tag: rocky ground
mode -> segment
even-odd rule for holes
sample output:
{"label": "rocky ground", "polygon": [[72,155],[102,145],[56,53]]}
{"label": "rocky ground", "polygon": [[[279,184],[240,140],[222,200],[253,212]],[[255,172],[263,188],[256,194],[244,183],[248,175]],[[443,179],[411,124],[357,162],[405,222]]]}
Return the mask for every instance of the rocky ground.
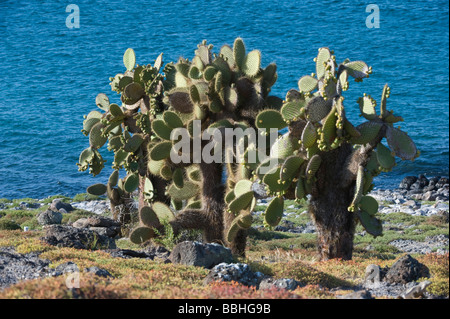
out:
{"label": "rocky ground", "polygon": [[[315,293],[321,292],[319,297],[368,299],[373,298],[448,298],[448,255],[449,189],[448,178],[427,178],[423,175],[416,177],[405,177],[396,190],[374,190],[371,194],[379,203],[379,214],[382,221],[385,235],[374,239],[361,228],[357,228],[355,239],[356,259],[363,261],[358,267],[359,275],[351,280],[329,285],[321,277],[329,278],[325,272],[318,272],[312,254],[314,250],[315,228],[307,213],[307,203],[298,205],[293,202],[286,206],[283,221],[272,231],[263,230],[261,215],[270,199],[266,198],[259,199],[254,213],[255,225],[250,233],[248,258],[244,260],[234,260],[229,250],[221,246],[202,243],[197,233],[172,240],[171,245],[161,246],[136,247],[130,244],[119,224],[109,217],[109,203],[105,199],[79,196],[74,198],[54,197],[42,200],[26,200],[0,201],[0,291],[9,291],[24,280],[63,277],[70,273],[92,274],[110,280],[124,277],[122,273],[89,264],[68,258],[62,263],[42,257],[47,249],[55,253],[50,247],[83,251],[99,251],[107,254],[110,264],[114,260],[148,260],[162,264],[179,264],[198,267],[208,270],[201,281],[206,286],[214,282],[237,282],[260,291],[282,290],[290,292],[309,291],[311,284],[316,282],[294,272],[292,277],[286,276],[290,272],[275,270],[281,259],[287,258],[289,267],[304,266],[318,276]],[[428,289],[437,286],[433,272],[421,260],[428,260],[432,256],[442,256],[447,261],[446,280],[438,285],[443,286],[444,293],[436,293],[437,289]],[[23,234],[31,234],[33,244],[17,244],[17,240],[12,240],[7,236],[19,236],[23,229]],[[308,260],[308,266],[304,265],[303,257]],[[389,265],[383,260],[390,260]]]}

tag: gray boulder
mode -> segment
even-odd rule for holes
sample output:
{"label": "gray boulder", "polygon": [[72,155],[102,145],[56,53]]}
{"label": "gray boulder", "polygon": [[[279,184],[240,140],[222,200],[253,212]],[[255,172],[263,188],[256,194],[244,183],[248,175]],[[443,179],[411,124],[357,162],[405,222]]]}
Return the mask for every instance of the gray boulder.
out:
{"label": "gray boulder", "polygon": [[105,278],[110,277],[114,278],[113,277],[107,270],[94,266],[92,267],[86,268],[85,267],[84,272],[87,272],[95,274],[96,276],[105,277]]}
{"label": "gray boulder", "polygon": [[299,284],[296,280],[287,278],[277,279],[275,279],[270,277],[262,280],[259,285],[259,289],[273,289],[273,288],[289,290],[295,290],[299,285]]}
{"label": "gray boulder", "polygon": [[53,225],[45,226],[46,235],[40,239],[51,245],[61,247],[72,247],[78,249],[87,249],[91,250],[98,249],[115,249],[116,245],[114,239],[99,234],[91,230],[84,228],[76,228],[71,226]]}
{"label": "gray boulder", "polygon": [[46,210],[46,211],[39,213],[37,217],[37,220],[40,225],[46,225],[61,224],[61,222],[63,217],[61,213],[56,211],[50,210]]}
{"label": "gray boulder", "polygon": [[74,209],[71,204],[67,203],[65,203],[59,199],[54,199],[49,207],[51,210],[58,211],[62,208],[63,209],[67,212],[70,212],[74,210]]}
{"label": "gray boulder", "polygon": [[218,264],[226,262],[231,262],[233,258],[230,249],[218,244],[212,243],[202,243],[194,241],[184,241],[175,246],[169,258],[175,264],[192,265],[207,268],[211,268]]}
{"label": "gray boulder", "polygon": [[240,283],[247,286],[253,286],[259,288],[260,283],[265,277],[262,273],[258,272],[253,272],[247,264],[239,263],[233,263],[229,264],[225,263],[221,263],[212,268],[210,272],[204,280],[203,283],[206,285],[212,282],[217,281],[221,281],[228,282],[232,281]]}

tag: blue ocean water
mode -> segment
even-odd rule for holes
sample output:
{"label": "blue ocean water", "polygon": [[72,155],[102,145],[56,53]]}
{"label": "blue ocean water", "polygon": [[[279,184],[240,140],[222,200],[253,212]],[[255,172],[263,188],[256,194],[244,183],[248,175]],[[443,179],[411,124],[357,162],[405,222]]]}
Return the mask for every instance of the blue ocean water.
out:
{"label": "blue ocean water", "polygon": [[[13,198],[26,197],[41,198],[56,194],[72,195],[83,192],[92,183],[106,181],[110,171],[111,156],[104,148],[103,153],[109,161],[102,174],[94,178],[86,172],[78,172],[76,164],[80,152],[88,146],[88,139],[81,134],[83,115],[96,108],[95,97],[100,92],[107,93],[112,101],[118,101],[117,93],[110,91],[109,77],[123,71],[122,55],[129,46],[135,50],[138,64],[151,63],[163,51],[165,62],[176,61],[179,56],[192,57],[197,44],[205,38],[218,49],[224,44],[232,44],[236,37],[242,37],[248,49],[260,49],[264,66],[271,62],[277,62],[279,76],[272,93],[281,97],[291,88],[295,88],[300,76],[314,72],[313,58],[319,47],[327,46],[334,50],[339,63],[346,58],[365,61],[373,67],[373,75],[362,83],[351,82],[346,97],[347,112],[356,123],[361,122],[356,98],[366,92],[379,100],[383,85],[389,82],[392,92],[387,104],[406,120],[400,125],[413,138],[422,154],[415,162],[400,162],[390,174],[380,174],[376,181],[379,188],[396,187],[403,176],[424,173],[430,176],[448,175],[449,169],[449,1],[399,1],[379,0],[380,27],[368,29],[366,25],[366,7],[374,1],[320,1],[264,0],[192,1],[170,0],[124,2],[113,0],[32,1],[0,0],[0,95],[0,197]],[[71,3],[78,5],[80,12],[80,27],[72,29],[66,27],[66,6]]]}

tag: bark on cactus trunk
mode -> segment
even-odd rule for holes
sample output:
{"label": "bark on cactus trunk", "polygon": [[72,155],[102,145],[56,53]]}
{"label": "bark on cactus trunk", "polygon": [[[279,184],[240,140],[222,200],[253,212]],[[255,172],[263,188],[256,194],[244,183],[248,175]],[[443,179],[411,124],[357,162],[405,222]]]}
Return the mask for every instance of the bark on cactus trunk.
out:
{"label": "bark on cactus trunk", "polygon": [[349,261],[352,257],[354,232],[355,230],[355,215],[347,210],[352,200],[354,189],[354,182],[348,184],[342,183],[347,174],[353,174],[352,170],[347,170],[348,158],[352,156],[352,151],[351,146],[347,144],[333,151],[321,154],[322,158],[322,163],[320,168],[317,173],[317,181],[311,195],[309,211],[316,225],[318,238],[318,251],[320,259],[325,260],[336,258],[341,258]]}

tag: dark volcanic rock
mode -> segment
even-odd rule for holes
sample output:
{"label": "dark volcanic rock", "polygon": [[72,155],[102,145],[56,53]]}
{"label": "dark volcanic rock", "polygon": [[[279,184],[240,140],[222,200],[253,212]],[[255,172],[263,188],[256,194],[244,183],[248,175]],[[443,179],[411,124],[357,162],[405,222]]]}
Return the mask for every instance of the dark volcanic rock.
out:
{"label": "dark volcanic rock", "polygon": [[409,255],[405,255],[395,262],[386,273],[385,280],[386,281],[393,284],[398,283],[406,284],[417,280],[424,277],[430,277],[429,269],[418,261]]}
{"label": "dark volcanic rock", "polygon": [[171,261],[176,264],[180,264],[198,266],[207,268],[211,268],[218,264],[225,262],[232,262],[232,257],[231,250],[221,245],[212,243],[204,243],[189,241],[184,241],[175,246],[170,256]]}
{"label": "dark volcanic rock", "polygon": [[51,245],[62,247],[71,247],[79,249],[114,249],[116,246],[114,239],[99,234],[91,230],[83,228],[75,228],[71,226],[53,225],[45,226],[46,233],[45,237],[40,238],[45,242]]}
{"label": "dark volcanic rock", "polygon": [[2,289],[17,283],[22,280],[36,279],[37,278],[50,276],[55,271],[48,268],[50,261],[38,258],[38,253],[21,254],[17,253],[13,248],[0,248],[0,289]]}

